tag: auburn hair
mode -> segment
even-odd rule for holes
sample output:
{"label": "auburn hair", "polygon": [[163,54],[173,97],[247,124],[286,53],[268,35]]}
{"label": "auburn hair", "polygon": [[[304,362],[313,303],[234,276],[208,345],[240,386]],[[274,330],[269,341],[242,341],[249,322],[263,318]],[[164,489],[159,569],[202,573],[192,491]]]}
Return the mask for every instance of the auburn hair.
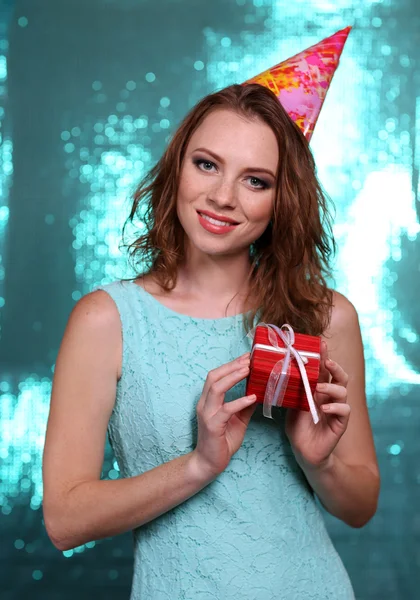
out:
{"label": "auburn hair", "polygon": [[328,260],[335,249],[331,220],[326,197],[317,178],[314,160],[306,139],[300,129],[291,119],[272,91],[258,84],[239,85],[235,84],[206,96],[192,108],[172,137],[162,157],[143,179],[135,191],[131,211],[123,228],[138,219],[144,232],[126,246],[128,250],[130,262],[139,276],[146,272],[152,275],[164,291],[170,291],[176,284],[178,268],[184,259],[184,231],[177,216],[176,203],[181,170],[187,146],[193,134],[210,112],[219,109],[228,109],[248,119],[259,119],[270,127],[277,139],[279,156],[273,213],[269,224],[264,232],[250,247],[249,291],[245,303],[252,297],[251,311],[244,314],[244,325],[247,332],[254,325],[257,313],[259,321],[281,325],[288,323],[298,332],[316,335],[324,333],[330,322],[333,291],[327,287],[327,278],[332,276]]}

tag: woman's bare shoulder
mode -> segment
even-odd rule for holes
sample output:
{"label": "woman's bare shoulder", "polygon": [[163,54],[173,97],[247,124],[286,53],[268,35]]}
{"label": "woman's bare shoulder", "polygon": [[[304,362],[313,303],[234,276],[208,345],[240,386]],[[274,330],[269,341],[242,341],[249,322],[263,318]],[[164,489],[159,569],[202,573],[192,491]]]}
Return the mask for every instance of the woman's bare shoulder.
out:
{"label": "woman's bare shoulder", "polygon": [[343,294],[335,290],[332,290],[332,303],[330,323],[327,331],[330,335],[339,333],[349,329],[359,328],[359,324],[357,310],[351,301]]}
{"label": "woman's bare shoulder", "polygon": [[115,303],[109,294],[103,290],[95,290],[82,297],[75,305],[71,313],[69,321],[73,323],[81,321],[86,325],[93,327],[111,327],[119,324],[119,315]]}
{"label": "woman's bare shoulder", "polygon": [[63,338],[62,346],[90,347],[96,356],[100,354],[110,355],[116,371],[118,380],[121,376],[122,366],[122,336],[120,315],[115,303],[109,294],[103,290],[96,290],[82,297],[76,304],[71,312]]}

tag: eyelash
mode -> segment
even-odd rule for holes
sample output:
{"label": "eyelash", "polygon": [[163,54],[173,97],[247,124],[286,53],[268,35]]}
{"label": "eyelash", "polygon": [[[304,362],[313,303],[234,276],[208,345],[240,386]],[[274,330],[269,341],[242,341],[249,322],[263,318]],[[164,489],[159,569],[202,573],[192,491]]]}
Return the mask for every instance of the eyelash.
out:
{"label": "eyelash", "polygon": [[[254,180],[258,182],[263,187],[260,187],[250,186],[257,190],[265,190],[269,188],[270,186],[267,182],[261,179],[256,177],[250,176],[249,178]],[[198,159],[193,159],[193,163],[201,170],[200,165],[204,163],[205,164],[209,164],[215,167],[215,163],[209,160],[205,159]]]}

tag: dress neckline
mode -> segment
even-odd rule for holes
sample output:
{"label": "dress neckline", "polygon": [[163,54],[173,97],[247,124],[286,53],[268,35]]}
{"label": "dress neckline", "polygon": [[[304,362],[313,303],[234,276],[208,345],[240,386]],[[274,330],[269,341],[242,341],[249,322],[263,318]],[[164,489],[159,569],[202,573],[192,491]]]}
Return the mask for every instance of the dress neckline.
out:
{"label": "dress neckline", "polygon": [[141,286],[132,281],[123,283],[129,283],[137,289],[139,294],[144,296],[150,302],[155,304],[163,311],[173,316],[198,323],[219,323],[224,324],[232,322],[233,323],[243,319],[243,318],[246,313],[239,313],[235,315],[224,317],[215,318],[195,317],[182,313],[176,311],[163,304]]}

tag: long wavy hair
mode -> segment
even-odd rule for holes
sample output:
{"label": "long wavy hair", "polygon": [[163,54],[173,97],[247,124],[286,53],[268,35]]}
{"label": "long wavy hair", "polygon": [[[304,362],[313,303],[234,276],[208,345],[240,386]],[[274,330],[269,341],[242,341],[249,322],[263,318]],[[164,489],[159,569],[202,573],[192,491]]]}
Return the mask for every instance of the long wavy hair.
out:
{"label": "long wavy hair", "polygon": [[228,109],[248,119],[259,119],[270,127],[277,139],[279,158],[273,213],[269,224],[264,232],[250,247],[249,292],[245,301],[252,299],[250,312],[244,314],[244,325],[247,332],[254,325],[257,313],[260,321],[281,325],[288,323],[298,332],[316,335],[324,334],[330,320],[333,293],[327,286],[326,279],[331,276],[329,261],[335,247],[326,197],[317,178],[314,160],[305,137],[283,108],[274,93],[259,84],[232,85],[205,97],[192,108],[171,139],[162,157],[144,178],[136,189],[130,214],[124,226],[123,236],[127,225],[139,219],[144,231],[130,243],[124,243],[128,250],[130,262],[139,276],[148,272],[166,292],[175,288],[178,269],[184,260],[185,234],[177,216],[176,203],[181,170],[186,149],[192,135],[209,113],[217,109]]}

